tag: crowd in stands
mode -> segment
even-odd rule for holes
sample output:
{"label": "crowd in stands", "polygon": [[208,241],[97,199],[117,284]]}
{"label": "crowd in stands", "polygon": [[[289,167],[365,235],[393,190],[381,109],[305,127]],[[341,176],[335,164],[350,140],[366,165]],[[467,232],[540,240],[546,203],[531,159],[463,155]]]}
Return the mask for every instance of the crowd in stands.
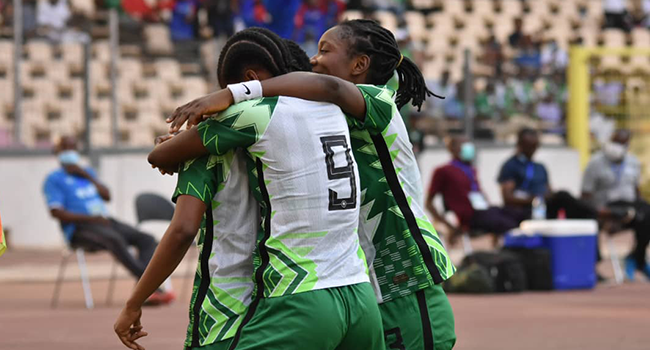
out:
{"label": "crowd in stands", "polygon": [[[405,56],[412,58],[423,70],[430,90],[445,96],[444,100],[429,100],[421,111],[402,111],[408,117],[417,141],[432,133],[439,140],[449,133],[461,129],[467,111],[475,113],[475,138],[501,142],[513,142],[518,128],[525,126],[541,129],[556,143],[564,143],[567,97],[568,45],[575,44],[615,46],[619,45],[650,46],[649,16],[650,0],[538,0],[283,0],[23,0],[22,20],[26,41],[43,38],[56,43],[91,41],[95,43],[108,40],[108,8],[117,7],[120,12],[120,40],[123,56],[135,52],[147,61],[170,57],[182,64],[194,64],[193,73],[204,77],[208,85],[214,85],[213,72],[220,46],[211,38],[224,38],[245,27],[258,26],[269,28],[283,37],[296,40],[310,56],[316,52],[318,38],[331,26],[345,18],[374,18],[393,31]],[[591,117],[607,124],[612,115],[625,115],[617,107],[628,102],[628,83],[621,77],[610,79],[599,77],[593,81],[594,96]],[[0,0],[0,38],[10,39],[13,16],[12,1]],[[621,64],[608,58],[601,63],[611,70],[648,69],[647,59],[636,64]],[[470,71],[474,77],[469,91],[464,85],[463,50],[471,49]]]}

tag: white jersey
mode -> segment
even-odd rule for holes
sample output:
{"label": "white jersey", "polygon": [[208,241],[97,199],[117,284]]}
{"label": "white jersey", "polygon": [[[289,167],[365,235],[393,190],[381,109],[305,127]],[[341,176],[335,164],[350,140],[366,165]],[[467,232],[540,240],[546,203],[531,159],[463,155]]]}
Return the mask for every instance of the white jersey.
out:
{"label": "white jersey", "polygon": [[350,137],[345,116],[336,105],[285,97],[276,97],[247,101],[236,105],[199,125],[199,133],[211,154],[221,155],[237,147],[244,147],[249,153],[249,178],[255,196],[262,208],[263,226],[258,238],[256,254],[256,286],[267,298],[319,289],[349,285],[368,281],[365,257],[359,245],[357,230],[359,215],[360,191],[358,171],[351,149]]}

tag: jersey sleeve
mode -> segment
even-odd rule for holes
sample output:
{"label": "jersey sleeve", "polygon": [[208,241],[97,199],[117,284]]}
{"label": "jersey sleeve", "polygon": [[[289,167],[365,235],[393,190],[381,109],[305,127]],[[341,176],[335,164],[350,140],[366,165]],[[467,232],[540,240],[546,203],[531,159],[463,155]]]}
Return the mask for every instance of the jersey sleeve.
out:
{"label": "jersey sleeve", "polygon": [[508,162],[504,163],[500,171],[497,180],[498,184],[502,184],[509,181],[513,181],[517,182],[517,174],[516,170],[513,166],[510,161],[506,161]]}
{"label": "jersey sleeve", "polygon": [[363,122],[355,119],[348,118],[349,123],[358,128],[367,130],[372,133],[380,133],[387,128],[396,112],[397,108],[393,100],[394,91],[386,87],[371,85],[357,85],[363,96],[366,106],[366,114]]}
{"label": "jersey sleeve", "polygon": [[176,203],[177,198],[182,195],[189,195],[199,199],[209,206],[223,178],[223,170],[228,156],[222,156],[206,155],[186,162],[180,167],[176,189],[171,200]]}
{"label": "jersey sleeve", "polygon": [[265,132],[270,120],[277,101],[277,98],[266,98],[242,102],[230,107],[224,111],[199,124],[198,130],[204,145],[211,155],[221,155],[225,154],[229,151],[239,147],[245,148],[254,144]]}
{"label": "jersey sleeve", "polygon": [[48,208],[52,209],[59,208],[63,208],[64,204],[65,194],[54,176],[48,176],[43,186],[43,191]]}

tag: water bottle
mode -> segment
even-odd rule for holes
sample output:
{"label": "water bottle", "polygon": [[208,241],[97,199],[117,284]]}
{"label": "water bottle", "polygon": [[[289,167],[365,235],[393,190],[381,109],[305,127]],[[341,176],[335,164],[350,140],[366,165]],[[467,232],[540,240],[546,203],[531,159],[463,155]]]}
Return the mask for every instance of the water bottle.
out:
{"label": "water bottle", "polygon": [[542,196],[538,196],[533,199],[532,206],[532,213],[531,218],[534,220],[545,220],[546,218],[546,205],[543,197]]}

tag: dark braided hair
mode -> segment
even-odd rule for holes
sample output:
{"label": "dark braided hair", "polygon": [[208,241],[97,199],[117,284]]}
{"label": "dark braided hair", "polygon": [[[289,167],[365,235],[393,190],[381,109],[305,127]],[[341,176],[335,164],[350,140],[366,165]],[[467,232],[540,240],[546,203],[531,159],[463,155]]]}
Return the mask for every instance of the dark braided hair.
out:
{"label": "dark braided hair", "polygon": [[348,52],[350,56],[366,54],[370,57],[370,64],[367,84],[384,85],[392,78],[395,69],[399,77],[399,86],[396,99],[396,104],[399,109],[410,102],[420,110],[422,104],[428,96],[440,97],[428,90],[422,74],[418,67],[408,58],[402,56],[393,34],[373,20],[358,19],[345,21],[338,25],[341,29],[341,38],[350,42]]}
{"label": "dark braided hair", "polygon": [[303,71],[312,72],[312,66],[309,58],[305,52],[298,44],[293,41],[288,39],[284,39],[284,42],[288,49],[290,53],[292,59],[290,65],[291,71]]}
{"label": "dark braided hair", "polygon": [[267,29],[261,28],[248,28],[237,33],[228,40],[221,52],[218,63],[217,72],[219,83],[223,88],[230,83],[241,82],[244,68],[252,65],[256,65],[266,69],[274,76],[284,74],[291,71],[291,56],[282,38]]}

